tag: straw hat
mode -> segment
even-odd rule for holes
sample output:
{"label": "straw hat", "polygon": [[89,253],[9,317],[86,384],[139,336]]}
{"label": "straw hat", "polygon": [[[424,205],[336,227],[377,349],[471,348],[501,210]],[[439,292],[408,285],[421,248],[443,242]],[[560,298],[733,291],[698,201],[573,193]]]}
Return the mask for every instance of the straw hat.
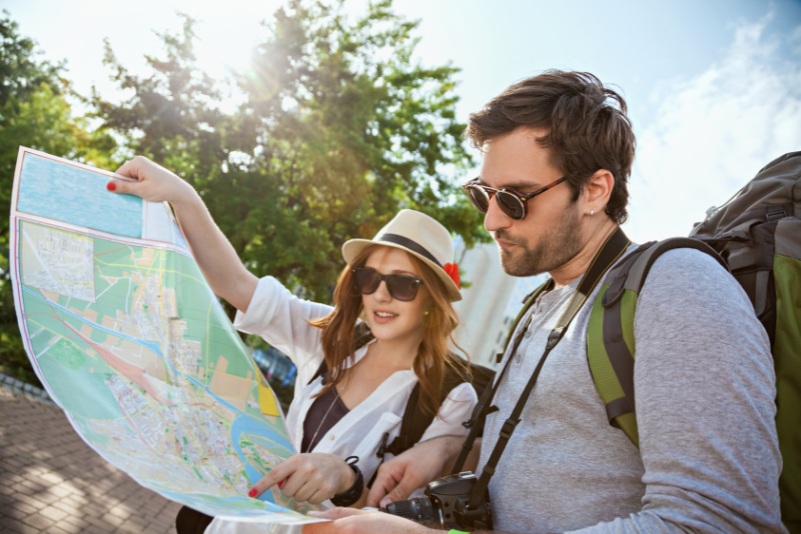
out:
{"label": "straw hat", "polygon": [[402,249],[418,258],[430,267],[444,283],[451,301],[457,301],[462,299],[458,282],[458,265],[450,262],[454,254],[453,242],[449,230],[432,218],[416,210],[404,209],[399,212],[389,223],[380,230],[372,240],[354,239],[347,241],[342,248],[344,258],[349,264],[368,246],[379,245]]}

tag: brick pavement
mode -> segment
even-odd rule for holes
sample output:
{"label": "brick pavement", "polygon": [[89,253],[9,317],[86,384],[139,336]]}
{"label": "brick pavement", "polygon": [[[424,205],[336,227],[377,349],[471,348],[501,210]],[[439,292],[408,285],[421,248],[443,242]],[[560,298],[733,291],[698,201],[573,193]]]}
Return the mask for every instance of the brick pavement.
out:
{"label": "brick pavement", "polygon": [[79,438],[59,408],[28,399],[0,387],[0,533],[38,534],[44,532],[56,534],[85,532],[93,534],[122,533],[175,533],[174,518],[180,506],[140,486],[124,473],[107,463]]}

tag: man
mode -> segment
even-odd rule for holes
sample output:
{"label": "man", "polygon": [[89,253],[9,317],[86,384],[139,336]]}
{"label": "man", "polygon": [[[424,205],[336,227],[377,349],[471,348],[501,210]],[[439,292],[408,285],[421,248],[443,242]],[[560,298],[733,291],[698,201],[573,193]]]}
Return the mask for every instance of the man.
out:
{"label": "man", "polygon": [[[621,430],[610,426],[587,363],[587,323],[598,285],[549,356],[488,487],[496,530],[523,532],[639,533],[644,532],[785,532],[780,522],[778,485],[781,463],[774,421],[775,378],[768,340],[743,290],[731,276],[707,254],[681,248],[664,254],[654,265],[639,296],[634,325],[636,356],[634,375],[640,445],[637,449]],[[514,355],[511,344],[499,368],[513,358],[492,402],[500,409],[487,417],[483,443],[474,447],[474,464],[480,474],[498,439],[498,434],[538,363],[550,334],[603,243],[626,220],[627,185],[636,146],[623,99],[590,74],[552,71],[515,84],[470,118],[467,136],[484,153],[479,183],[487,194],[485,226],[498,243],[503,270],[517,277],[547,272],[556,283],[531,307],[531,323]],[[415,489],[448,469],[458,454],[463,440],[446,436],[426,442],[383,465],[370,493],[369,504],[405,499]],[[308,526],[305,533],[349,532],[431,532],[425,527],[393,517],[362,511],[336,510],[327,514],[335,522]],[[527,194],[552,186],[528,200],[520,194],[523,211],[511,197],[493,196],[501,187]]]}

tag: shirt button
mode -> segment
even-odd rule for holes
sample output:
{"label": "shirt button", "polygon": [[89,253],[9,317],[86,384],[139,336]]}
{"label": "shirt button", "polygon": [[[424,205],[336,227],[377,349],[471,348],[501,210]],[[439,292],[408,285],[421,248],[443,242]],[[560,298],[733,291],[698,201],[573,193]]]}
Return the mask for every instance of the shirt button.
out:
{"label": "shirt button", "polygon": [[329,436],[330,441],[331,440],[334,440],[335,438],[335,437],[333,434]]}
{"label": "shirt button", "polygon": [[524,336],[526,338],[530,338],[532,336],[532,332],[529,328],[529,330],[527,330]]}

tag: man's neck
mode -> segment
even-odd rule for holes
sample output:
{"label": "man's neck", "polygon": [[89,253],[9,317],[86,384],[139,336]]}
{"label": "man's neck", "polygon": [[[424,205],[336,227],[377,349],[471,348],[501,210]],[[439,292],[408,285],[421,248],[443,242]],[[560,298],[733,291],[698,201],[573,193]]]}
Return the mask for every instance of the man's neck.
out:
{"label": "man's neck", "polygon": [[613,232],[617,229],[618,225],[610,219],[606,219],[605,222],[592,229],[590,236],[586,243],[579,253],[568,262],[562,266],[554,270],[549,272],[555,283],[554,288],[559,288],[567,285],[581,276],[588,270],[593,260],[602,246]]}

